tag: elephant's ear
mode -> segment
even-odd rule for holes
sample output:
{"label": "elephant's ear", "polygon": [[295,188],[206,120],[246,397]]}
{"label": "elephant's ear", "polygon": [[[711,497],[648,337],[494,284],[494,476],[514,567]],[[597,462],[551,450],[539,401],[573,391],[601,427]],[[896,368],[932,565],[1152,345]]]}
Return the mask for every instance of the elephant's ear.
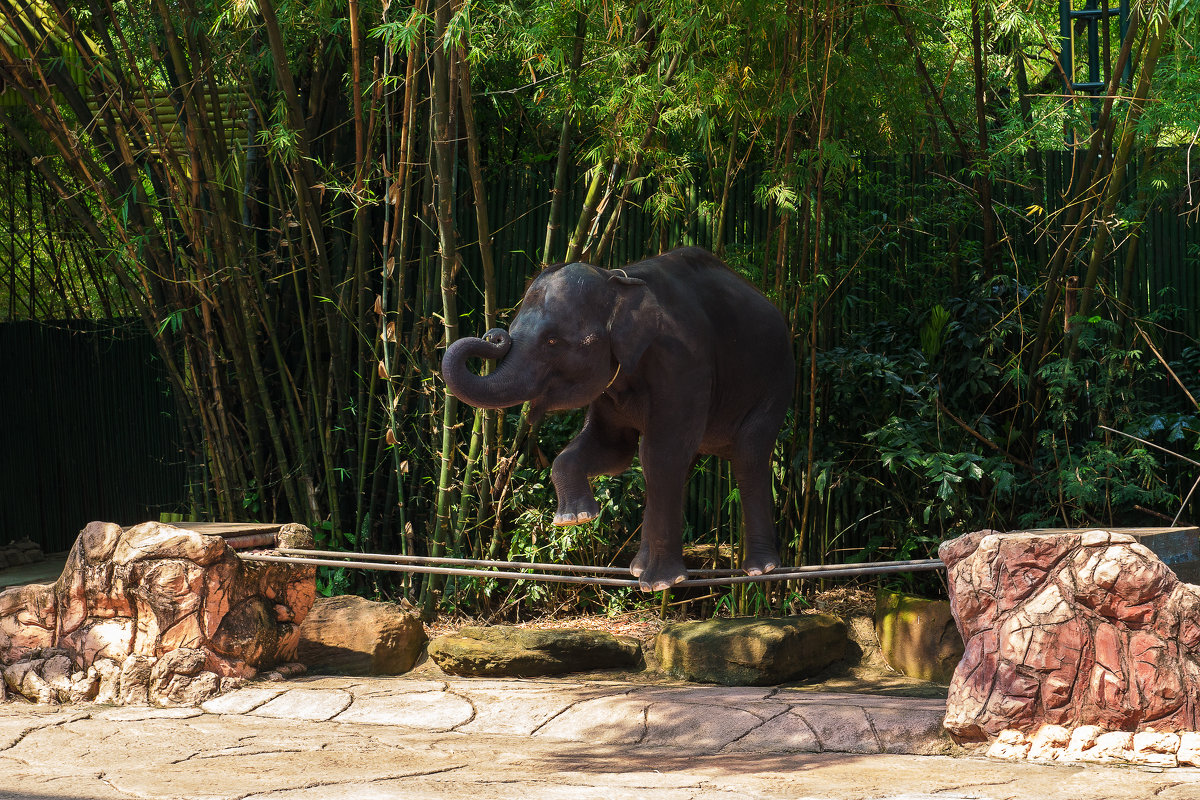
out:
{"label": "elephant's ear", "polygon": [[608,328],[612,351],[622,370],[627,374],[632,373],[650,345],[660,333],[662,324],[662,310],[644,280],[614,273],[609,279],[615,291],[616,299],[608,324]]}

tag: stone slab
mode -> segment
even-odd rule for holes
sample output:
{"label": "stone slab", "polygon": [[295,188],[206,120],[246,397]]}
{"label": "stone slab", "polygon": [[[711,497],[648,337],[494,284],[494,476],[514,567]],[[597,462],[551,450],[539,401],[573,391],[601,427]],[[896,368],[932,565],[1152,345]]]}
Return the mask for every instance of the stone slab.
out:
{"label": "stone slab", "polygon": [[649,703],[644,699],[622,695],[587,700],[572,706],[534,732],[534,737],[566,741],[589,741],[598,744],[634,744],[640,742],[646,734],[646,713]]}
{"label": "stone slab", "polygon": [[470,688],[469,695],[475,710],[475,717],[457,729],[465,733],[479,733],[529,736],[548,721],[578,702],[579,698],[575,692],[567,693],[562,691],[519,688],[508,691],[501,689],[480,689]]}
{"label": "stone slab", "polygon": [[486,627],[467,627],[429,642],[428,654],[446,673],[462,676],[497,676],[528,677],[621,668],[628,669],[636,668],[642,661],[640,644],[635,640],[601,631],[579,628],[547,629],[526,629],[509,626],[490,626]]}
{"label": "stone slab", "polygon": [[730,743],[724,748],[722,752],[749,753],[814,753],[822,751],[822,745],[815,732],[798,709],[791,709],[767,720],[744,736]]}
{"label": "stone slab", "polygon": [[687,686],[685,687],[657,687],[637,689],[635,695],[648,699],[707,705],[739,705],[764,701],[775,696],[778,690],[772,687],[708,686]]}
{"label": "stone slab", "polygon": [[257,716],[299,720],[322,721],[331,719],[349,707],[354,697],[346,691],[334,689],[291,689],[249,712],[251,714]]}
{"label": "stone slab", "polygon": [[428,639],[416,612],[407,606],[373,601],[350,595],[317,599],[301,625],[296,659],[316,673],[363,675],[392,675],[407,672],[416,663]]}
{"label": "stone slab", "polygon": [[201,708],[204,712],[212,714],[244,714],[256,709],[287,691],[287,687],[256,687],[240,689],[228,694],[219,696],[202,704]]}
{"label": "stone slab", "polygon": [[880,589],[876,594],[875,627],[882,657],[891,668],[904,675],[947,686],[963,653],[964,645],[953,618],[950,603],[945,600],[933,600]]}
{"label": "stone slab", "polygon": [[922,708],[918,706],[904,708],[871,706],[864,709],[867,720],[877,739],[883,753],[900,754],[914,753],[924,755],[944,754],[951,749],[951,742],[947,733],[943,728],[944,708]]}
{"label": "stone slab", "polygon": [[822,750],[851,753],[882,753],[882,747],[871,728],[865,709],[861,707],[839,706],[824,706],[814,704],[803,707],[799,712],[820,740]]}
{"label": "stone slab", "polygon": [[661,672],[685,680],[734,686],[753,686],[774,685],[810,676],[841,659],[849,642],[845,622],[826,613],[775,618],[722,618],[669,624],[657,635],[655,653]]}
{"label": "stone slab", "polygon": [[744,736],[764,722],[759,716],[740,708],[720,707],[672,702],[656,702],[649,705],[646,716],[646,733],[639,745],[646,747],[661,747],[684,751],[717,752]]}
{"label": "stone slab", "polygon": [[201,716],[203,712],[197,708],[179,707],[160,708],[132,706],[106,709],[94,715],[98,718],[113,721],[126,722],[165,719],[189,719]]}
{"label": "stone slab", "polygon": [[448,731],[471,720],[476,713],[472,703],[457,695],[446,691],[429,691],[402,695],[361,697],[355,698],[353,703],[336,717],[339,722],[385,725],[431,731]]}

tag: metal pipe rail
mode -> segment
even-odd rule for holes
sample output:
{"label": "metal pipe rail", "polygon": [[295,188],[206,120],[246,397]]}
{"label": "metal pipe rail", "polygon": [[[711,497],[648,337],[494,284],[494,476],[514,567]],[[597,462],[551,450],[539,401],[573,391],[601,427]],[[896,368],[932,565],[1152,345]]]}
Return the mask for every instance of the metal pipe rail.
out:
{"label": "metal pipe rail", "polygon": [[[323,551],[280,549],[277,555],[266,553],[246,553],[239,556],[246,561],[349,568],[450,576],[473,577],[636,588],[640,585],[638,579],[606,577],[615,574],[628,574],[627,568],[548,564],[529,562],[507,562],[358,553],[334,553]],[[820,565],[780,568],[766,574],[754,576],[739,574],[734,570],[699,570],[688,573],[695,576],[676,584],[672,588],[702,587],[786,580],[843,577],[945,569],[940,559],[919,560],[873,564]],[[515,572],[510,569],[558,570],[583,574],[547,574],[543,572]],[[486,569],[481,567],[505,567],[505,570]]]}

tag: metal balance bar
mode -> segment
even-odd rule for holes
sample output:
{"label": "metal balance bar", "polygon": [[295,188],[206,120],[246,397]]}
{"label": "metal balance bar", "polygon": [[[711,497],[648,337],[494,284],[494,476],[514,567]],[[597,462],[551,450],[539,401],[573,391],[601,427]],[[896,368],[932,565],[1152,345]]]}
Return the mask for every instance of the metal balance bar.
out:
{"label": "metal balance bar", "polygon": [[[639,587],[637,579],[608,577],[628,573],[627,568],[465,559],[358,553],[344,553],[280,548],[275,555],[259,552],[241,554],[243,561],[298,564],[439,575],[581,584],[615,587]],[[769,573],[753,576],[742,574],[735,570],[698,570],[689,572],[689,578],[671,588],[700,587],[785,580],[842,577],[945,569],[940,558],[878,564],[819,565],[779,568]],[[540,572],[507,571],[515,569],[532,569]],[[552,574],[563,572],[578,574]]]}

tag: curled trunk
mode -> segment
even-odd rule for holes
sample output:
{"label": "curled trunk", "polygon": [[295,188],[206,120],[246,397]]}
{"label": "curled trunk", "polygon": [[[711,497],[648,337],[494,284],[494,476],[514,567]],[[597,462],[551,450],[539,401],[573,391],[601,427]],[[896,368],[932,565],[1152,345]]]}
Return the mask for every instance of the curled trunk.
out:
{"label": "curled trunk", "polygon": [[[453,395],[463,402],[479,408],[500,409],[520,404],[530,399],[533,393],[528,383],[530,376],[529,370],[522,369],[517,358],[506,358],[513,342],[506,331],[494,329],[481,338],[467,337],[457,340],[448,347],[442,361],[442,376]],[[504,359],[496,371],[486,376],[477,375],[468,368],[468,360],[473,358],[490,359]]]}

